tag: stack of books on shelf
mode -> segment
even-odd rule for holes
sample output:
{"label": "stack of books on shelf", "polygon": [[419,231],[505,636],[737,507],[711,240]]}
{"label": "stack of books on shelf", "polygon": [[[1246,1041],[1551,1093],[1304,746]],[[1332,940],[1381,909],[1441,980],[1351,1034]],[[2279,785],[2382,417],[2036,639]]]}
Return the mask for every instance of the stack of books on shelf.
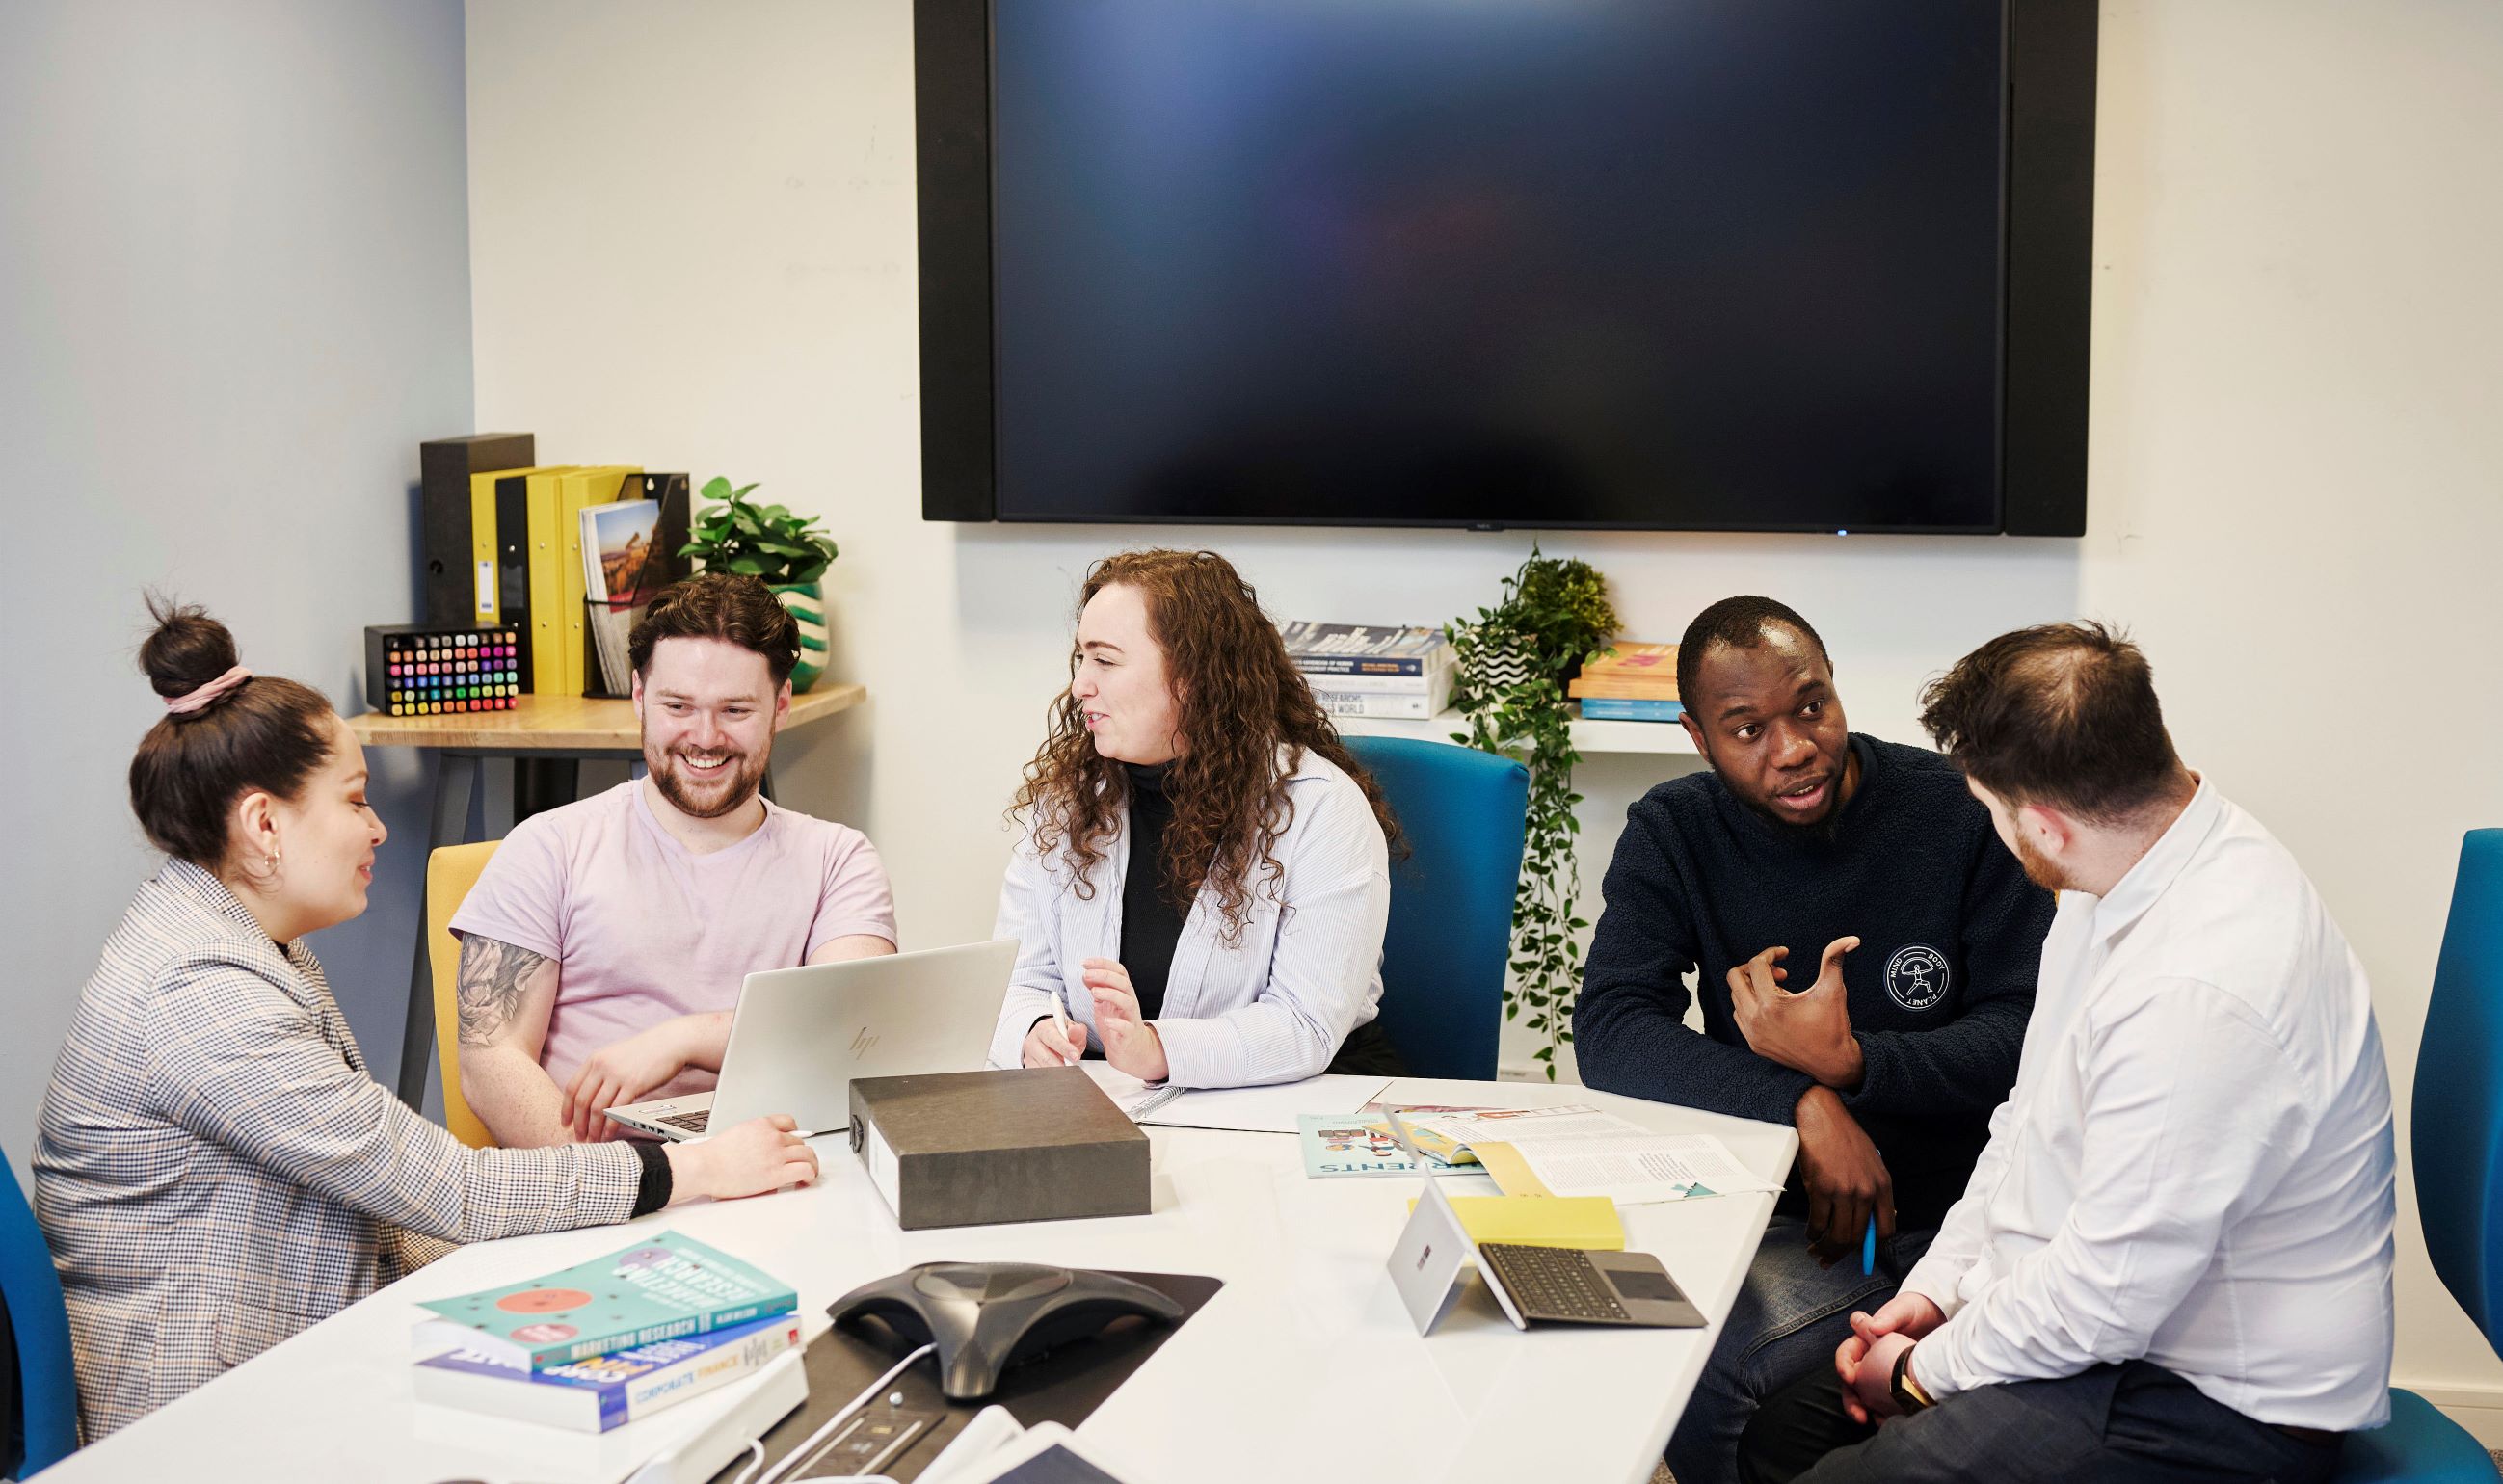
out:
{"label": "stack of books on shelf", "polygon": [[1684,715],[1676,681],[1676,644],[1618,643],[1611,652],[1586,663],[1581,672],[1568,686],[1568,694],[1579,702],[1585,720],[1675,722]]}
{"label": "stack of books on shelf", "polygon": [[424,1304],[434,1316],[416,1325],[414,1389],[417,1400],[589,1433],[600,1433],[751,1375],[800,1343],[801,1327],[792,1287],[717,1249],[669,1231],[615,1254],[520,1283]]}
{"label": "stack of books on shelf", "polygon": [[1327,714],[1338,717],[1425,720],[1442,713],[1449,701],[1455,666],[1453,649],[1440,628],[1363,625],[1294,621],[1281,627],[1287,653],[1308,683],[1317,701]]}

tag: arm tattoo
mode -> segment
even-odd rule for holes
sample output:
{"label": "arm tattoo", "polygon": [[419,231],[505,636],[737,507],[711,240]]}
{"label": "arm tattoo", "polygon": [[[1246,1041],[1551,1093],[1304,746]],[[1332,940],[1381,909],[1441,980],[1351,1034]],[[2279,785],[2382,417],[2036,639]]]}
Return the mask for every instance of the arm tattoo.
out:
{"label": "arm tattoo", "polygon": [[512,1019],[523,998],[526,982],[551,959],[529,950],[472,933],[463,937],[457,980],[458,1038],[463,1046],[493,1045]]}

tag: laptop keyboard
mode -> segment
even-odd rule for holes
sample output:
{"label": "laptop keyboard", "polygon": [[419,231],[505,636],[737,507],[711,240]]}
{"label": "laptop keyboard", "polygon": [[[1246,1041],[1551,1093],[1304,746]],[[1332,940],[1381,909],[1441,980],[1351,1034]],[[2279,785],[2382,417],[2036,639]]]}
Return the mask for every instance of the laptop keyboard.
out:
{"label": "laptop keyboard", "polygon": [[656,1121],[670,1127],[691,1132],[702,1132],[707,1129],[709,1109],[664,1117]]}
{"label": "laptop keyboard", "polygon": [[1629,1323],[1631,1319],[1585,1250],[1510,1244],[1480,1244],[1480,1258],[1512,1297],[1526,1318]]}

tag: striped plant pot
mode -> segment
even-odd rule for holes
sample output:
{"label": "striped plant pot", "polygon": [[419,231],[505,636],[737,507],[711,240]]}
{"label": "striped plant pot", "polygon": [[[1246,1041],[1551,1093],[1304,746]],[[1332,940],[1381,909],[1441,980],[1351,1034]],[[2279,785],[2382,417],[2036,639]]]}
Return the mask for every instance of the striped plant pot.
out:
{"label": "striped plant pot", "polygon": [[808,691],[824,673],[829,639],[822,582],[775,586],[771,589],[798,624],[800,634],[800,657],[790,678],[794,693]]}
{"label": "striped plant pot", "polygon": [[1487,691],[1499,693],[1527,681],[1533,673],[1530,656],[1517,634],[1480,626],[1472,626],[1462,630],[1457,658],[1478,687]]}

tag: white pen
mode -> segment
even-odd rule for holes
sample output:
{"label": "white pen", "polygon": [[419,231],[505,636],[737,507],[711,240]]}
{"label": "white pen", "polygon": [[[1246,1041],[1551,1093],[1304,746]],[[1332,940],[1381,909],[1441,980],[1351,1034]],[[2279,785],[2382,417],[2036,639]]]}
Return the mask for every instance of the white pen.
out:
{"label": "white pen", "polygon": [[[1066,1006],[1066,990],[1064,985],[1055,990],[1052,1001],[1052,1019],[1065,1046],[1070,1036],[1071,1023]],[[1064,1065],[1078,1065],[1078,1058],[1068,1057],[1064,1052]]]}

